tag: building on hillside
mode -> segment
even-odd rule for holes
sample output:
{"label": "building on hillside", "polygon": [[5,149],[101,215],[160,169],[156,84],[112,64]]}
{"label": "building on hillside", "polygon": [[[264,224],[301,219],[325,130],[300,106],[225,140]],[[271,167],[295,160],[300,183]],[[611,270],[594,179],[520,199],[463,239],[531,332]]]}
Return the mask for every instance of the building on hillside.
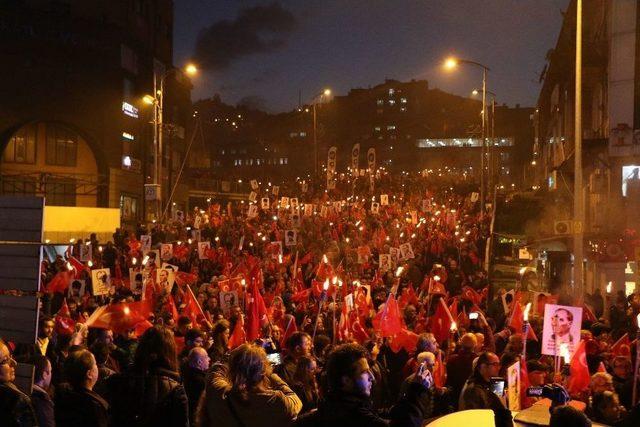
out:
{"label": "building on hillside", "polygon": [[90,2],[73,0],[64,2],[35,1],[5,2],[0,18],[0,36],[5,47],[0,54],[0,80],[4,83],[0,101],[0,147],[3,156],[0,165],[0,194],[45,196],[48,205],[121,208],[123,223],[132,225],[144,218],[144,184],[152,182],[154,162],[152,108],[141,102],[143,95],[153,93],[153,75],[166,75],[164,103],[164,186],[167,190],[175,179],[185,148],[185,130],[191,118],[190,92],[192,83],[179,72],[173,72],[172,56],[173,34],[173,2],[169,0],[139,0],[124,2]]}

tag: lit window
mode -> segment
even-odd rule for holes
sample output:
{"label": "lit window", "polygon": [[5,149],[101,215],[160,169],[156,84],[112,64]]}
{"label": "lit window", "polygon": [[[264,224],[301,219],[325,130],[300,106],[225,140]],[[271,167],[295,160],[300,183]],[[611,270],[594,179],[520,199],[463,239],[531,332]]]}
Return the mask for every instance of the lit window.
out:
{"label": "lit window", "polygon": [[401,107],[400,110],[402,112],[406,112],[407,111],[406,107]]}
{"label": "lit window", "polygon": [[389,96],[393,96],[395,92],[396,91],[392,88],[391,87],[388,91]]}
{"label": "lit window", "polygon": [[307,133],[306,135],[306,132],[300,132],[299,135],[301,137],[306,137]]}
{"label": "lit window", "polygon": [[401,97],[401,103],[405,104],[407,103],[407,99],[403,97],[402,99]]}
{"label": "lit window", "polygon": [[391,105],[395,105],[395,100],[391,99],[389,101],[390,106]]}
{"label": "lit window", "polygon": [[387,130],[395,130],[396,128],[396,126],[394,125],[389,125],[388,127],[387,125]]}
{"label": "lit window", "polygon": [[380,132],[381,130],[382,129],[378,126],[377,126],[373,129],[377,132]]}
{"label": "lit window", "polygon": [[377,101],[377,105],[383,105],[384,103],[385,102],[381,99],[378,99]]}
{"label": "lit window", "polygon": [[288,158],[284,158],[284,164],[288,164]]}

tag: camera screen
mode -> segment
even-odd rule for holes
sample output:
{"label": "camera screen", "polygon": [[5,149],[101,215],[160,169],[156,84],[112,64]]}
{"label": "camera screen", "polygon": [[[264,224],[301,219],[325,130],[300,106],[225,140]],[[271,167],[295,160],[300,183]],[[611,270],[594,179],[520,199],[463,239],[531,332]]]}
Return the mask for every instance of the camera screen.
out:
{"label": "camera screen", "polygon": [[268,361],[273,365],[278,365],[282,364],[282,360],[281,355],[280,353],[271,353],[273,354],[268,354],[267,357]]}
{"label": "camera screen", "polygon": [[491,391],[495,394],[499,396],[503,396],[504,394],[505,384],[505,380],[502,378],[492,378],[491,381]]}

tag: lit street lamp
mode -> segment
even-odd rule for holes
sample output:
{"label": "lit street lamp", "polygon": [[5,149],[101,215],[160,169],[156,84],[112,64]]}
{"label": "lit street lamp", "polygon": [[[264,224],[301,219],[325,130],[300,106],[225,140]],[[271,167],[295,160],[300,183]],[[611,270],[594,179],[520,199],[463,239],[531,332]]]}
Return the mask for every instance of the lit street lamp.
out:
{"label": "lit street lamp", "polygon": [[318,102],[322,100],[325,96],[327,97],[331,95],[331,90],[327,88],[324,91],[317,94],[312,98],[313,112],[313,129],[314,151],[314,172],[317,178],[318,172],[318,163],[319,165],[318,156],[317,130],[317,117],[316,106]]}
{"label": "lit street lamp", "polygon": [[469,60],[450,57],[444,61],[444,68],[447,70],[452,71],[457,68],[459,64],[467,64],[476,66],[482,68],[483,72],[482,89],[482,136],[481,159],[481,168],[480,203],[481,215],[484,216],[485,196],[485,160],[486,138],[486,82],[487,72],[491,70],[486,66],[478,62]]}
{"label": "lit street lamp", "polygon": [[[142,98],[144,103],[154,106],[154,117],[153,121],[154,129],[154,185],[156,189],[156,219],[161,220],[162,205],[161,201],[163,142],[163,99],[165,79],[171,74],[180,70],[176,68],[170,68],[161,75],[158,83],[158,77],[154,70],[153,82],[154,90],[153,95],[146,95]],[[188,75],[195,75],[199,69],[193,64],[187,64],[182,72]]]}

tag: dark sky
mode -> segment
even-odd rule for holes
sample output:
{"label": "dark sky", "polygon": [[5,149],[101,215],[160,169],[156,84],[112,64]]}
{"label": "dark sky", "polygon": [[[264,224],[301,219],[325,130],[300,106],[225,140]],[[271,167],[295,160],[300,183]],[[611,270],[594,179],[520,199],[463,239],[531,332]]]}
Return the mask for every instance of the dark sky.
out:
{"label": "dark sky", "polygon": [[566,10],[569,0],[285,0],[281,2],[248,0],[175,0],[174,45],[174,63],[178,66],[193,57],[207,67],[194,81],[193,100],[207,98],[218,92],[225,102],[235,104],[245,99],[274,111],[290,110],[298,105],[298,92],[302,89],[302,103],[308,102],[325,87],[330,87],[335,94],[346,94],[351,88],[373,86],[389,78],[404,80],[427,78],[431,86],[464,96],[481,84],[481,71],[473,67],[464,67],[453,73],[444,72],[441,66],[443,58],[452,53],[484,64],[489,67],[488,89],[496,93],[500,104],[534,106],[539,89],[538,76],[544,65],[546,52],[554,46],[562,21],[561,11]]}

